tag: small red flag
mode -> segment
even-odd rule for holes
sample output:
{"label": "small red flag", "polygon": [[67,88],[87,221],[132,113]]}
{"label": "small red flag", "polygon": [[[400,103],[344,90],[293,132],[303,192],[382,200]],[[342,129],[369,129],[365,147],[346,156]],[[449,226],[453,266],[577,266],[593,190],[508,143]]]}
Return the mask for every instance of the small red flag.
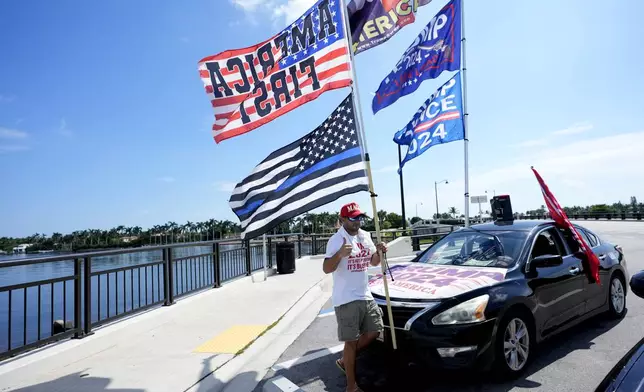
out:
{"label": "small red flag", "polygon": [[585,253],[588,266],[587,270],[589,279],[591,283],[600,283],[599,276],[599,269],[600,261],[589,246],[579,234],[575,227],[571,223],[564,211],[560,206],[558,202],[545,183],[543,179],[535,169],[531,168],[540,184],[543,196],[551,217],[560,228],[567,229],[571,231],[574,238],[577,242],[581,250]]}

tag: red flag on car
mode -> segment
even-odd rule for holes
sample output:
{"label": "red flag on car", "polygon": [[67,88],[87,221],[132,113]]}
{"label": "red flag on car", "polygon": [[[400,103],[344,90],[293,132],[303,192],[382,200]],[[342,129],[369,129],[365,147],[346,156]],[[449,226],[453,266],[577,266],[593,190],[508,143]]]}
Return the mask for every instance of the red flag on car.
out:
{"label": "red flag on car", "polygon": [[587,267],[587,272],[590,282],[599,284],[599,267],[600,263],[599,260],[592,250],[579,234],[576,229],[571,223],[564,211],[560,206],[558,202],[545,183],[543,179],[535,169],[531,168],[540,184],[543,196],[551,217],[559,227],[570,230],[574,239],[578,242],[580,249],[585,253],[588,269]]}

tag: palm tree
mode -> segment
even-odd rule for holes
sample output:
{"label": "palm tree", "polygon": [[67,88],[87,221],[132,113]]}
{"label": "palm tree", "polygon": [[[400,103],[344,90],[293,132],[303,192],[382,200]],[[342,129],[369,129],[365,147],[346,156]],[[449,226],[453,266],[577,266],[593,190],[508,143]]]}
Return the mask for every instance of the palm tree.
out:
{"label": "palm tree", "polygon": [[457,214],[459,213],[458,209],[455,207],[450,207],[448,210],[448,211],[454,218],[455,219]]}

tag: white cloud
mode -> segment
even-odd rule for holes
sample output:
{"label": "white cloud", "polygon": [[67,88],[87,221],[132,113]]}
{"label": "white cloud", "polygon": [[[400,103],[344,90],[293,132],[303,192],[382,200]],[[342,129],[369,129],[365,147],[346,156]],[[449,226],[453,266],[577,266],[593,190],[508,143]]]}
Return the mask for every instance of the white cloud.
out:
{"label": "white cloud", "polygon": [[236,183],[223,181],[217,181],[219,182],[215,182],[215,186],[216,186],[218,191],[223,192],[231,192],[235,189]]}
{"label": "white cloud", "polygon": [[549,140],[545,139],[532,139],[534,140],[529,140],[518,143],[513,145],[513,147],[529,147],[542,146],[547,144]]}
{"label": "white cloud", "polygon": [[157,179],[162,182],[171,183],[175,182],[175,178],[170,176],[163,176],[165,177],[161,177]]}
{"label": "white cloud", "polygon": [[29,146],[19,145],[0,145],[0,154],[14,152],[26,151],[29,150]]}
{"label": "white cloud", "polygon": [[73,132],[67,128],[66,118],[62,118],[60,124],[58,132],[63,136],[67,137],[71,137],[73,134]]}
{"label": "white cloud", "polygon": [[0,138],[9,139],[23,139],[27,137],[28,135],[26,132],[18,130],[0,127]]}
{"label": "white cloud", "polygon": [[271,19],[275,22],[277,26],[285,26],[293,22],[312,6],[315,4],[316,0],[230,0],[231,3],[245,12],[248,22],[253,24],[257,24],[256,16],[260,15]]}
{"label": "white cloud", "polygon": [[13,102],[16,98],[16,97],[12,95],[10,96],[4,95],[0,95],[0,103],[9,103]]}
{"label": "white cloud", "polygon": [[549,144],[558,139],[554,136],[574,135],[583,133],[593,129],[593,125],[588,122],[580,122],[572,125],[567,128],[551,132],[550,133],[550,137],[545,137],[537,139],[528,140],[511,145],[511,147],[517,147],[521,148],[528,147],[544,146]]}
{"label": "white cloud", "polygon": [[289,0],[284,4],[278,6],[273,10],[272,17],[276,20],[283,19],[285,25],[293,22],[297,19],[301,17],[309,8],[315,4],[316,0]]}
{"label": "white cloud", "polygon": [[[562,205],[583,205],[621,200],[626,200],[629,196],[644,194],[644,175],[641,171],[641,145],[644,145],[644,131],[642,131],[574,141],[566,144],[560,144],[526,150],[519,158],[498,156],[494,166],[481,170],[471,164],[469,191],[470,195],[484,194],[485,189],[495,189],[497,194],[510,194],[515,212],[520,212],[537,207],[544,202],[537,182],[530,168],[532,166],[542,175],[554,194]],[[441,212],[451,206],[456,206],[459,210],[464,211],[464,183],[462,176],[439,189],[439,201]],[[433,183],[429,182],[406,190],[406,198],[407,208],[412,207],[416,201],[431,199],[434,194]],[[392,202],[382,208],[400,209],[399,205],[393,197]],[[478,210],[478,205],[470,205],[470,212],[473,216]],[[605,186],[608,177],[610,186]]]}
{"label": "white cloud", "polygon": [[567,128],[560,130],[552,132],[551,134],[556,136],[569,135],[579,134],[593,129],[593,124],[586,122],[581,123],[577,123]]}
{"label": "white cloud", "polygon": [[398,168],[398,165],[389,165],[381,168],[372,170],[373,173],[389,173],[396,172]]}
{"label": "white cloud", "polygon": [[232,4],[242,9],[247,12],[250,11],[254,11],[265,1],[263,0],[230,0]]}

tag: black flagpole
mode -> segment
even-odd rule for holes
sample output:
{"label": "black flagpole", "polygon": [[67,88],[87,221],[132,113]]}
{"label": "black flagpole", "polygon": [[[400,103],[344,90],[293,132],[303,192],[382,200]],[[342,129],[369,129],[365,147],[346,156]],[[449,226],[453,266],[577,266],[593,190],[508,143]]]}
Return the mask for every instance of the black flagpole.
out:
{"label": "black flagpole", "polygon": [[[401,171],[400,169],[400,173],[399,175],[400,179],[400,183],[401,205],[402,215],[403,225],[403,230],[407,230],[407,225],[405,209],[404,189],[402,169]],[[398,150],[399,166],[402,161],[401,147],[402,146],[398,145]]]}

